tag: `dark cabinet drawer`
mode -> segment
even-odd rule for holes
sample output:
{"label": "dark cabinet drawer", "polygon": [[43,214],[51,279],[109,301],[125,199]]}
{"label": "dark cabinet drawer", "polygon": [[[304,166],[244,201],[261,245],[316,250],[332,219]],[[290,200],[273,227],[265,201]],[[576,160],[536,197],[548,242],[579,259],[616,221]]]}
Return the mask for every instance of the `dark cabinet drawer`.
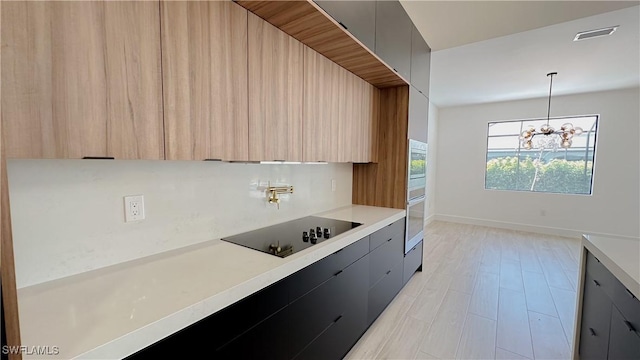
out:
{"label": "dark cabinet drawer", "polygon": [[355,317],[361,319],[364,325],[367,288],[366,283],[368,267],[368,256],[354,263],[315,289],[289,305],[288,310],[288,326],[290,334],[287,340],[290,344],[291,357],[298,355],[304,349],[317,337],[335,322],[341,321],[347,312],[354,313],[349,318]]}
{"label": "dark cabinet drawer", "polygon": [[369,290],[368,297],[368,310],[367,321],[369,325],[375,320],[391,301],[400,290],[402,287],[403,266],[399,264],[392,269],[377,283]]}
{"label": "dark cabinet drawer", "polygon": [[401,263],[404,255],[404,238],[397,235],[388,240],[382,245],[373,250],[370,254],[369,288],[374,285],[389,271],[400,263]]}
{"label": "dark cabinet drawer", "polygon": [[342,359],[367,328],[366,320],[367,314],[367,290],[366,283],[360,280],[366,277],[368,262],[368,256],[360,260],[345,270],[345,277],[338,284],[338,290],[342,293],[340,302],[343,307],[339,315],[312,341],[301,351],[296,355],[295,359],[303,359],[307,360],[314,359]]}
{"label": "dark cabinet drawer", "polygon": [[609,298],[596,283],[588,272],[585,277],[581,327],[580,334],[580,339],[579,352],[581,360],[590,359],[606,359],[608,353],[609,335],[612,303]]}
{"label": "dark cabinet drawer", "polygon": [[610,329],[610,339],[608,355],[608,359],[615,360],[635,360],[640,359],[640,335],[637,328],[634,328],[622,315],[615,306],[612,309]]}
{"label": "dark cabinet drawer", "polygon": [[[284,279],[205,318],[131,355],[126,359],[143,359],[164,357],[175,358],[195,358],[202,357],[215,351],[279,311],[288,305],[287,279]],[[203,337],[199,334],[204,334],[209,340],[204,348],[199,340]]]}
{"label": "dark cabinet drawer", "polygon": [[329,279],[334,275],[368,253],[369,247],[369,242],[368,237],[366,237],[301,270],[290,276],[289,301],[293,301],[302,296]]}
{"label": "dark cabinet drawer", "polygon": [[587,252],[586,267],[586,272],[591,276],[592,280],[609,298],[613,299],[615,291],[616,286],[621,285],[614,275],[594,256],[589,252]]}
{"label": "dark cabinet drawer", "polygon": [[590,252],[587,252],[586,267],[586,272],[591,276],[593,284],[597,284],[619,310],[626,319],[636,328],[640,328],[640,301]]}
{"label": "dark cabinet drawer", "polygon": [[422,264],[423,254],[423,242],[421,241],[404,256],[404,260],[403,267],[404,265],[403,278],[403,284],[406,284],[416,271]]}
{"label": "dark cabinet drawer", "polygon": [[[286,308],[285,308],[252,328],[222,347],[216,350],[215,355],[215,359],[254,359],[285,360],[289,358],[287,337]],[[206,349],[208,344],[204,343],[199,346]],[[198,358],[205,358],[204,353]]]}
{"label": "dark cabinet drawer", "polygon": [[618,285],[614,287],[613,303],[618,309],[627,321],[629,321],[636,330],[640,329],[640,301],[629,291],[626,288],[622,283],[618,283]]}
{"label": "dark cabinet drawer", "polygon": [[371,234],[370,237],[369,251],[373,251],[375,249],[388,241],[390,241],[393,237],[398,236],[404,238],[405,228],[405,218],[401,218],[403,219],[398,220]]}
{"label": "dark cabinet drawer", "polygon": [[359,314],[350,312],[338,318],[319,336],[293,359],[300,360],[315,360],[342,359],[344,357],[366,329],[366,316],[359,316]]}

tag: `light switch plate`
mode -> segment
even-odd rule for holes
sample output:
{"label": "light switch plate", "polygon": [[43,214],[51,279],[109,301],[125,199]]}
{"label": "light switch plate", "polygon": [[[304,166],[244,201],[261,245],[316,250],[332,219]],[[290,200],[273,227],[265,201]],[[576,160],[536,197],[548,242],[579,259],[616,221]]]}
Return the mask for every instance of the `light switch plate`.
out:
{"label": "light switch plate", "polygon": [[125,222],[130,222],[144,220],[145,218],[144,200],[143,195],[138,195],[134,196],[124,196],[125,218]]}
{"label": "light switch plate", "polygon": [[333,179],[331,181],[331,188],[332,192],[335,192],[336,190],[336,181],[337,180]]}

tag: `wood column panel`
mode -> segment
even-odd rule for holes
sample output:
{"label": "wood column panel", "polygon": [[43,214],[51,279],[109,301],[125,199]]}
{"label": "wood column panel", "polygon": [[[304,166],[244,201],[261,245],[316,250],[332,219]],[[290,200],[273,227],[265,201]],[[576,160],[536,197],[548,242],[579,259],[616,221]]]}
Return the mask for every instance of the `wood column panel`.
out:
{"label": "wood column panel", "polygon": [[272,160],[302,161],[302,137],[304,61],[304,45],[284,32],[250,12],[248,16],[249,122],[249,161]]}
{"label": "wood column panel", "polygon": [[[2,284],[2,300],[4,313],[2,314],[6,329],[6,336],[8,345],[21,345],[17,292],[16,284],[12,232],[10,208],[5,155],[2,151],[0,163],[1,174],[0,181],[0,236],[1,260],[0,273]],[[8,358],[14,360],[22,358],[21,354],[10,354]]]}
{"label": "wood column panel", "polygon": [[197,1],[181,2],[161,1],[162,47],[162,69],[165,133],[166,158],[170,160],[199,160],[210,159],[233,160],[248,160],[247,19],[247,10],[230,1]]}
{"label": "wood column panel", "polygon": [[2,47],[5,51],[2,63],[2,119],[6,136],[5,150],[7,158],[81,158],[87,156],[110,156],[123,159],[164,159],[162,120],[159,11],[159,2],[49,2],[13,1],[2,3],[3,17]]}
{"label": "wood column panel", "polygon": [[[3,324],[5,325],[3,337],[6,342],[1,345],[21,346],[16,284],[11,222],[6,165],[6,160],[5,145],[2,121],[0,121],[0,274],[2,290],[2,314],[0,314]],[[2,38],[2,12],[5,3],[0,3],[0,38]],[[11,354],[7,357],[12,360],[18,360],[22,359],[21,354]],[[2,112],[2,97],[3,93],[0,91],[0,115]],[[0,48],[0,64],[3,60],[2,45]],[[0,76],[0,89],[3,81]]]}
{"label": "wood column panel", "polygon": [[378,163],[360,164],[353,164],[353,185],[352,200],[353,204],[388,207],[400,209],[406,209],[407,184],[408,148],[407,132],[408,128],[408,107],[409,89],[408,86],[380,89],[377,157]]}

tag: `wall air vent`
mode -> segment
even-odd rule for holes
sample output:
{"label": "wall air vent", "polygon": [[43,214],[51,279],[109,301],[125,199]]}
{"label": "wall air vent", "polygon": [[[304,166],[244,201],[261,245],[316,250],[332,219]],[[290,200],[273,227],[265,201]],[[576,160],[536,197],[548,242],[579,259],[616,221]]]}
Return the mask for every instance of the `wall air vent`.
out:
{"label": "wall air vent", "polygon": [[577,41],[582,40],[589,39],[597,37],[606,36],[613,34],[619,26],[618,25],[605,28],[581,32],[576,35],[573,41]]}

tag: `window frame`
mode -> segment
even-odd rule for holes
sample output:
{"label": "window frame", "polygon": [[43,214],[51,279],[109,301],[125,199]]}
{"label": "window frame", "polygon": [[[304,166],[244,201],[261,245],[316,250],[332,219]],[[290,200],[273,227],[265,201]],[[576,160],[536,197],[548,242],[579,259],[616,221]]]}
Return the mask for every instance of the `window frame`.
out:
{"label": "window frame", "polygon": [[[515,136],[518,136],[518,147],[513,149],[518,159],[518,164],[520,160],[521,143],[519,137],[523,130],[523,127],[526,122],[544,121],[548,118],[536,118],[516,119],[488,121],[486,126],[485,161],[484,168],[485,172],[484,177],[484,190],[494,191],[518,192],[522,193],[543,194],[565,195],[574,196],[593,196],[594,188],[595,172],[597,155],[596,150],[598,146],[598,133],[600,129],[601,114],[585,114],[583,115],[575,115],[550,117],[549,120],[554,121],[560,120],[566,122],[571,122],[571,119],[595,117],[594,125],[592,126],[593,130],[585,128],[583,134],[593,134],[593,153],[591,171],[591,179],[589,189],[589,193],[573,193],[546,191],[536,191],[517,189],[499,189],[487,187],[487,164],[489,160],[489,142],[490,138]],[[510,123],[520,122],[520,133],[515,135],[511,134],[505,135],[496,135],[490,136],[489,132],[492,124],[503,123]],[[587,138],[585,149],[587,153],[591,152],[589,144],[590,140]],[[563,149],[558,151],[567,151],[570,149]],[[585,167],[588,157],[585,161]]]}

